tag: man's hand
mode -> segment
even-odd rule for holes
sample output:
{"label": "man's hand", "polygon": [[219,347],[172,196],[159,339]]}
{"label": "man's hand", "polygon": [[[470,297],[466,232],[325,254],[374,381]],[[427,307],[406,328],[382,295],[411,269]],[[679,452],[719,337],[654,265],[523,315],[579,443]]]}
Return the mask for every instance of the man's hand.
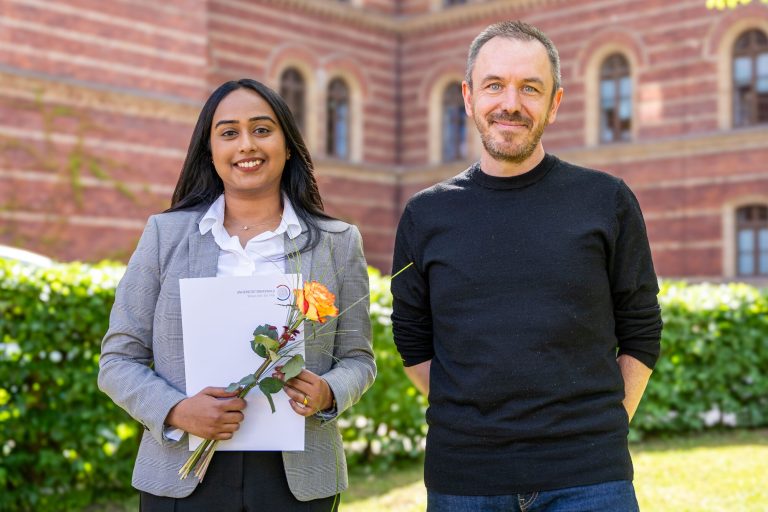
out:
{"label": "man's hand", "polygon": [[412,366],[404,367],[405,373],[417,389],[427,397],[429,394],[431,359],[429,360]]}
{"label": "man's hand", "polygon": [[[302,371],[295,377],[287,381],[284,390],[290,399],[289,404],[296,413],[302,416],[311,416],[319,411],[330,409],[333,405],[334,398],[333,393],[325,379],[306,369],[302,369]],[[283,379],[284,375],[279,370],[272,374],[275,378]]]}
{"label": "man's hand", "polygon": [[245,400],[237,397],[239,391],[227,392],[225,388],[215,387],[208,387],[191,397],[183,400],[171,409],[166,419],[165,424],[184,430],[189,433],[205,439],[220,440],[227,440],[231,438],[244,418],[243,410],[247,407]]}
{"label": "man's hand", "polygon": [[634,415],[644,392],[652,372],[652,370],[633,357],[627,355],[623,355],[616,358],[624,380],[625,396],[623,403],[628,415],[630,422]]}

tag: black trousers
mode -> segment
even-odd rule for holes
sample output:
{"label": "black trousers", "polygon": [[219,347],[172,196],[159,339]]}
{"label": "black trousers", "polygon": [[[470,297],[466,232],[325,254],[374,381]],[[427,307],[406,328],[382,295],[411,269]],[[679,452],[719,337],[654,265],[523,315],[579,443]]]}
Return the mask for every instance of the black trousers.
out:
{"label": "black trousers", "polygon": [[[216,452],[204,478],[190,496],[178,499],[166,497],[160,497],[144,492],[140,492],[140,512],[254,512],[278,510],[282,512],[336,512],[338,508],[338,500],[336,496],[305,502],[297,500],[290,491],[286,479],[281,452]],[[195,478],[193,474],[187,478]]]}

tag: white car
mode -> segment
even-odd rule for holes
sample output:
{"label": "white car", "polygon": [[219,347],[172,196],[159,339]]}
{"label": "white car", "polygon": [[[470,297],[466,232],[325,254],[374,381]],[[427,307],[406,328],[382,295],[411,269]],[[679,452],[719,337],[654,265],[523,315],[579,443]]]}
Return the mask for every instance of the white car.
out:
{"label": "white car", "polygon": [[43,255],[22,249],[4,245],[0,245],[0,258],[10,260],[16,261],[35,267],[49,267],[53,264],[53,260]]}

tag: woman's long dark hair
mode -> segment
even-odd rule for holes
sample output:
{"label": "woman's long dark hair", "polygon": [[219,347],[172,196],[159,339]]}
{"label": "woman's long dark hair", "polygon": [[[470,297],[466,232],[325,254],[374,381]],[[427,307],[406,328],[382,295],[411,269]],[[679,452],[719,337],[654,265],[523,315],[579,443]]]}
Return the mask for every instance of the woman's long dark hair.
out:
{"label": "woman's long dark hair", "polygon": [[186,158],[172,197],[171,207],[166,212],[190,209],[201,205],[209,206],[224,192],[224,186],[213,165],[210,146],[211,126],[215,111],[221,101],[234,90],[244,88],[252,90],[260,96],[270,105],[285,136],[287,148],[291,157],[286,161],[281,180],[281,191],[287,195],[298,217],[306,224],[309,231],[307,242],[299,251],[311,250],[319,242],[317,218],[333,219],[325,213],[314,175],[313,164],[305,143],[293,116],[284,100],[272,89],[253,79],[242,79],[224,83],[212,93],[201,110],[191,138]]}

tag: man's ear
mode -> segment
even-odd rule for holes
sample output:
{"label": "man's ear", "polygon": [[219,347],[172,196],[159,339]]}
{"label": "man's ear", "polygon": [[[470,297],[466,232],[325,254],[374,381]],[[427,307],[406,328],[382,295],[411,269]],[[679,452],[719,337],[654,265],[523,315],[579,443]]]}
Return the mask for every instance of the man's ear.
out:
{"label": "man's ear", "polygon": [[464,100],[465,112],[471,119],[473,115],[471,96],[472,92],[471,86],[466,80],[462,82],[462,95]]}
{"label": "man's ear", "polygon": [[558,110],[564,94],[564,90],[561,86],[556,92],[552,100],[549,113],[548,112],[547,124],[551,124],[555,122]]}

